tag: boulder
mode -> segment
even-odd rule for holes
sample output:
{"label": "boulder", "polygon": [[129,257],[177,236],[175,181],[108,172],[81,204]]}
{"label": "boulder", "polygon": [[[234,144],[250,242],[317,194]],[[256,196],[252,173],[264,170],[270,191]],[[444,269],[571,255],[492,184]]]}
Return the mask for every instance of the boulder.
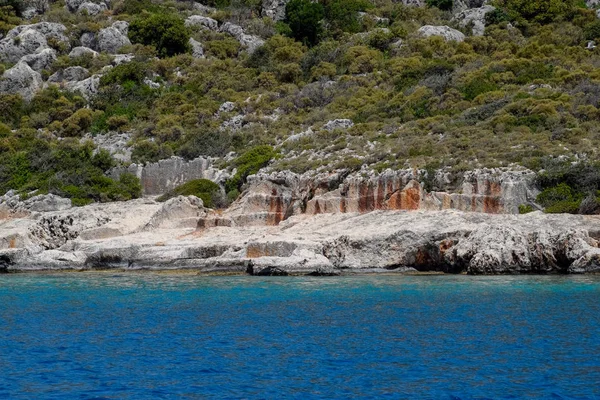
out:
{"label": "boulder", "polygon": [[111,54],[116,54],[121,47],[132,44],[127,36],[128,24],[122,20],[114,23],[111,27],[106,28],[99,31],[97,37],[97,45],[99,50]]}
{"label": "boulder", "polygon": [[335,119],[337,120],[332,120],[327,122],[322,128],[328,131],[332,131],[338,129],[348,129],[354,126],[354,124],[351,120],[347,119]]}
{"label": "boulder", "polygon": [[287,3],[291,0],[263,0],[262,5],[262,15],[268,17],[276,21],[282,21],[285,17],[285,12]]}
{"label": "boulder", "polygon": [[51,38],[69,44],[68,38],[65,35],[66,29],[63,25],[54,23],[44,22],[30,25],[23,25],[16,27],[8,32],[6,36],[0,42],[0,62],[11,63],[17,63],[22,57],[39,53],[48,48],[48,39]]}
{"label": "boulder", "polygon": [[206,216],[206,211],[204,208],[203,201],[199,198],[195,196],[177,196],[177,197],[167,200],[157,212],[152,217],[148,223],[143,228],[144,231],[149,231],[161,228],[196,228],[198,224],[199,219]]}
{"label": "boulder", "polygon": [[57,58],[57,54],[55,50],[50,48],[47,48],[35,53],[25,56],[20,60],[26,63],[34,70],[38,72],[45,69],[49,69]]}
{"label": "boulder", "polygon": [[80,40],[81,46],[85,48],[88,48],[93,50],[97,50],[98,48],[98,43],[97,38],[95,33],[91,32],[86,32],[81,35]]}
{"label": "boulder", "polygon": [[222,113],[226,113],[234,111],[236,106],[234,102],[228,101],[226,102],[225,102],[220,106],[218,112],[217,110],[217,115],[221,114]]}
{"label": "boulder", "polygon": [[201,43],[197,41],[190,37],[189,41],[192,51],[192,56],[197,59],[201,59],[204,58],[204,49],[202,43]]}
{"label": "boulder", "polygon": [[424,7],[425,5],[425,0],[402,0],[402,4],[409,6]]}
{"label": "boulder", "polygon": [[82,67],[78,66],[70,67],[63,70],[61,70],[55,73],[48,78],[48,83],[73,82],[78,82],[87,79],[90,75],[88,70]]}
{"label": "boulder", "polygon": [[[82,11],[82,6],[94,8],[97,7],[102,7],[105,11],[110,5],[110,0],[66,0],[66,7],[69,11],[74,13]],[[95,14],[89,14],[92,15],[97,15]]]}
{"label": "boulder", "polygon": [[72,92],[76,92],[81,94],[86,100],[90,100],[98,91],[99,86],[100,82],[100,75],[94,75],[90,77],[81,81],[71,82],[66,82],[66,89]]}
{"label": "boulder", "polygon": [[23,202],[25,208],[31,211],[38,212],[46,212],[59,211],[66,210],[72,207],[71,200],[66,198],[61,197],[53,194],[47,194],[45,195],[38,195],[28,199]]}
{"label": "boulder", "polygon": [[213,31],[218,31],[218,21],[215,20],[209,17],[202,16],[196,15],[192,15],[185,20],[185,25],[188,27],[203,27]]}
{"label": "boulder", "polygon": [[257,36],[245,34],[243,28],[237,25],[227,22],[221,27],[221,31],[227,33],[231,35],[251,54],[257,49],[263,45],[264,45],[264,40]]}
{"label": "boulder", "polygon": [[473,36],[483,36],[485,32],[485,18],[487,14],[495,10],[495,7],[488,5],[479,8],[467,9],[457,14],[455,17],[461,27],[465,28],[472,25],[472,32]]}
{"label": "boulder", "polygon": [[49,0],[25,0],[24,3],[25,9],[22,14],[24,19],[31,19],[37,15],[41,15],[45,13],[49,8]]}
{"label": "boulder", "polygon": [[112,63],[116,66],[122,64],[131,62],[135,58],[135,54],[118,54],[114,56],[113,61]]}
{"label": "boulder", "polygon": [[454,41],[461,42],[465,40],[465,35],[461,32],[455,29],[451,28],[447,26],[438,26],[426,25],[422,27],[416,32],[421,36],[424,37],[439,36],[443,37],[447,41]]}
{"label": "boulder", "polygon": [[87,13],[87,15],[94,16],[99,14],[107,10],[108,9],[106,5],[107,4],[102,3],[98,4],[90,2],[86,2],[82,4],[78,8],[77,12],[81,14],[83,13]]}
{"label": "boulder", "polygon": [[71,58],[76,58],[80,57],[89,56],[94,58],[98,56],[98,52],[95,51],[87,47],[80,46],[72,49],[68,56]]}
{"label": "boulder", "polygon": [[41,89],[43,85],[43,81],[40,73],[36,72],[25,62],[19,62],[13,67],[5,71],[0,80],[0,93],[5,94],[20,94],[26,101],[30,101],[33,98],[37,91]]}

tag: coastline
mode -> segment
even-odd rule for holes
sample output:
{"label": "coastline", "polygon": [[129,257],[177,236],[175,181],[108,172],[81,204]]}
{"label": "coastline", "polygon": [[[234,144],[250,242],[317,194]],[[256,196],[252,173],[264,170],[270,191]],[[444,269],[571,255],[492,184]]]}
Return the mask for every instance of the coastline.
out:
{"label": "coastline", "polygon": [[484,275],[519,274],[579,274],[600,272],[600,217],[536,212],[524,215],[490,214],[452,210],[434,211],[380,210],[364,213],[294,215],[275,225],[207,226],[207,220],[217,221],[215,211],[204,208],[198,198],[179,197],[165,203],[144,199],[120,203],[97,204],[0,221],[0,269],[4,272],[26,272],[105,271],[109,273],[154,272],[205,275],[343,275],[368,274],[427,274],[438,273]]}

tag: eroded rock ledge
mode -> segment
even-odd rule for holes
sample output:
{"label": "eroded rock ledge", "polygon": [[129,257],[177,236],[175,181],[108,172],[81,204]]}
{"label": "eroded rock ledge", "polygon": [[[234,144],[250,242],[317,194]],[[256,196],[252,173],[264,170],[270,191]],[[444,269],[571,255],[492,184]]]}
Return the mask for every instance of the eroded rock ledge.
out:
{"label": "eroded rock ledge", "polygon": [[116,269],[127,270],[159,269],[164,270],[192,270],[202,273],[232,273],[262,275],[281,275],[302,274],[325,275],[379,272],[435,272],[482,274],[554,273],[600,273],[600,251],[597,240],[600,236],[600,218],[595,216],[547,215],[537,212],[524,215],[501,215],[453,210],[431,211],[382,210],[309,215],[305,213],[290,216],[276,226],[220,226],[206,227],[206,221],[223,219],[217,212],[204,208],[200,200],[193,197],[179,197],[162,204],[149,199],[122,203],[100,204],[49,212],[34,212],[4,217],[0,222],[0,270],[7,272],[15,271]]}

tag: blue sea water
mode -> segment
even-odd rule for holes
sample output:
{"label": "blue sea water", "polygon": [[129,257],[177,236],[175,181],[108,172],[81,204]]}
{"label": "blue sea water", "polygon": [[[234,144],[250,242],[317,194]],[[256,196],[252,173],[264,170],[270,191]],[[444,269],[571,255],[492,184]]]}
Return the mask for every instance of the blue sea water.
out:
{"label": "blue sea water", "polygon": [[265,398],[413,398],[456,399],[505,398],[600,399],[600,277],[543,277],[395,276],[325,277],[210,277],[150,274],[66,274],[62,275],[0,275],[0,398],[34,399]]}

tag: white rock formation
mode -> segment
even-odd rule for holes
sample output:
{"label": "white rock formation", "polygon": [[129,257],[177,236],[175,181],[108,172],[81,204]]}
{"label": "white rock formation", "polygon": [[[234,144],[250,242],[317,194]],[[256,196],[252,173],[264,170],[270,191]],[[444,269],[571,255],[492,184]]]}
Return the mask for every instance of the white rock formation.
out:
{"label": "white rock formation", "polygon": [[203,27],[213,31],[218,31],[218,21],[215,20],[209,17],[202,16],[198,15],[192,15],[185,20],[185,26],[190,27]]}
{"label": "white rock formation", "polygon": [[251,54],[258,48],[264,45],[264,40],[257,36],[245,34],[243,28],[238,25],[227,22],[221,27],[221,31],[227,33],[231,35]]}
{"label": "white rock formation", "polygon": [[465,40],[465,35],[461,32],[455,29],[451,28],[447,26],[438,26],[426,25],[422,27],[416,32],[421,36],[424,37],[439,36],[443,37],[447,41],[454,41],[461,42]]}
{"label": "white rock formation", "polygon": [[34,97],[35,93],[43,87],[43,81],[41,75],[35,71],[25,62],[21,61],[11,68],[5,71],[0,80],[0,93],[5,94],[20,94],[26,101],[30,101]]}
{"label": "white rock formation", "polygon": [[83,67],[77,66],[69,67],[63,70],[58,71],[49,77],[47,82],[51,83],[70,82],[78,82],[87,79],[90,75],[89,71]]}
{"label": "white rock formation", "polygon": [[45,69],[49,69],[57,58],[57,54],[55,50],[50,48],[46,48],[33,54],[27,55],[21,58],[21,61],[26,63],[34,70],[39,72]]}
{"label": "white rock formation", "polygon": [[202,43],[201,43],[197,41],[190,37],[189,41],[192,51],[192,56],[197,59],[200,59],[205,58],[204,55],[204,49]]}
{"label": "white rock formation", "polygon": [[332,131],[338,129],[348,129],[354,126],[354,124],[351,120],[347,119],[335,119],[337,120],[332,120],[327,122],[323,127],[323,129],[330,131]]}
{"label": "white rock formation", "polygon": [[262,15],[268,17],[276,21],[282,21],[285,17],[285,12],[287,3],[291,0],[263,0],[262,5]]}
{"label": "white rock formation", "polygon": [[89,48],[81,46],[72,49],[68,56],[71,58],[76,58],[85,56],[89,56],[94,58],[98,56],[97,52]]}
{"label": "white rock formation", "polygon": [[495,7],[488,5],[479,8],[467,9],[457,14],[455,18],[463,28],[472,25],[472,30],[473,36],[483,36],[485,32],[485,20],[486,14],[494,11]]}
{"label": "white rock formation", "polygon": [[116,54],[121,47],[132,44],[127,36],[128,23],[123,21],[117,21],[112,26],[99,31],[97,37],[97,44],[99,51],[111,54]]}
{"label": "white rock formation", "polygon": [[66,28],[64,25],[55,23],[42,22],[37,24],[27,25],[21,25],[10,30],[0,42],[0,62],[11,63],[16,63],[24,56],[38,53],[48,48],[48,39],[52,38],[68,45],[69,41],[65,34]]}

